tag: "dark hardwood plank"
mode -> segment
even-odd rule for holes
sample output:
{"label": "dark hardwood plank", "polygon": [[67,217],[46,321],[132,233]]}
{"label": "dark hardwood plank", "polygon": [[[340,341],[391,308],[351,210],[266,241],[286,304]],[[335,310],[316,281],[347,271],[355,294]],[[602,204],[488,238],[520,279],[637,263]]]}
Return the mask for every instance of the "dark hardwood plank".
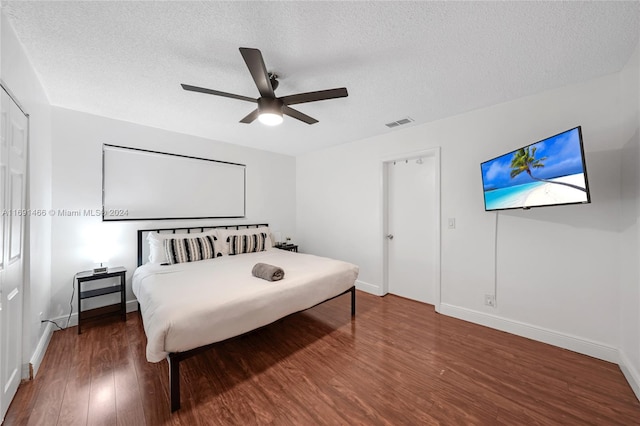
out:
{"label": "dark hardwood plank", "polygon": [[[346,295],[280,321],[248,335],[219,344],[213,349],[181,362],[182,409],[173,414],[169,410],[168,362],[148,363],[145,356],[146,339],[138,313],[128,314],[127,321],[96,324],[78,337],[73,329],[55,333],[37,379],[21,386],[6,418],[5,425],[42,424],[195,425],[235,425],[274,424],[278,425],[329,424],[397,425],[401,424],[530,425],[640,425],[640,404],[616,365],[545,344],[436,314],[431,306],[393,296],[378,297],[358,292],[358,311],[355,319],[350,316],[350,297]],[[98,407],[98,391],[107,404]]]}
{"label": "dark hardwood plank", "polygon": [[[55,332],[50,343],[54,345],[56,349],[52,351],[48,350],[41,366],[41,373],[37,376],[41,379],[38,384],[38,389],[35,401],[24,424],[38,426],[56,425],[60,412],[63,396],[63,389],[65,389],[71,364],[71,357],[69,356],[73,348],[75,340],[69,329],[64,331]],[[23,407],[14,407],[20,411]],[[4,424],[8,424],[6,420]]]}
{"label": "dark hardwood plank", "polygon": [[176,415],[172,417],[169,409],[168,386],[168,366],[166,360],[159,363],[150,363],[146,361],[146,339],[139,314],[137,312],[128,315],[126,323],[126,333],[136,373],[143,411],[147,425],[180,425]]}
{"label": "dark hardwood plank", "polygon": [[[36,382],[32,380],[24,381],[20,384],[20,390],[15,396],[5,417],[3,424],[23,425],[26,424],[35,404],[39,387],[42,382]],[[17,409],[11,407],[21,407]]]}
{"label": "dark hardwood plank", "polygon": [[142,407],[142,401],[138,384],[137,376],[132,354],[126,337],[127,329],[124,322],[119,322],[117,326],[117,333],[112,334],[110,345],[113,351],[113,361],[115,388],[117,426],[135,426],[145,424],[145,419]]}
{"label": "dark hardwood plank", "polygon": [[117,333],[118,327],[113,325],[110,327],[96,327],[83,332],[89,335],[88,343],[90,344],[91,350],[90,382],[87,421],[87,425],[116,425],[115,379],[114,378],[113,358],[114,354],[111,345],[112,336]]}
{"label": "dark hardwood plank", "polygon": [[[91,371],[92,353],[91,340],[94,338],[95,330],[87,330],[82,334],[77,336],[74,340],[71,351],[67,356],[71,356],[70,370],[64,392],[62,404],[57,425],[82,425],[87,423],[88,413],[91,378]],[[70,330],[65,331],[67,334]]]}

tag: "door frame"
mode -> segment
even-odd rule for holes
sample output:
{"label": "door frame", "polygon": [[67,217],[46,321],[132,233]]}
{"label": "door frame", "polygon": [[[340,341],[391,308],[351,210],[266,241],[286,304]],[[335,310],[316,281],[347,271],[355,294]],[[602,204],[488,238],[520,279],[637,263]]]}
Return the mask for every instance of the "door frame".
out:
{"label": "door frame", "polygon": [[434,275],[433,277],[435,302],[434,305],[436,312],[440,312],[441,296],[441,197],[440,156],[440,147],[436,147],[429,149],[397,154],[381,159],[381,172],[382,180],[381,184],[382,200],[382,214],[381,235],[383,254],[383,282],[381,295],[386,295],[389,291],[389,241],[386,237],[389,231],[389,197],[388,174],[389,164],[395,161],[416,160],[419,158],[434,157],[435,176],[434,183],[435,213],[435,221],[433,230],[435,237],[435,243]]}
{"label": "door frame", "polygon": [[[30,365],[28,359],[25,359],[28,349],[26,346],[28,341],[28,330],[27,325],[29,320],[30,310],[30,304],[28,300],[30,293],[29,273],[30,257],[29,243],[30,227],[30,223],[29,216],[25,216],[24,219],[21,238],[22,285],[21,318],[20,330],[18,337],[20,341],[18,346],[19,352],[20,367],[18,371],[20,375],[19,381],[32,378]],[[30,205],[29,197],[30,193],[29,187],[30,183],[29,175],[30,169],[29,155],[30,151],[31,119],[30,115],[4,81],[0,78],[0,91],[4,91],[19,110],[26,117],[25,142],[24,152],[25,158],[25,167],[24,171],[25,181],[24,204],[23,208],[28,209]],[[3,419],[8,409],[8,404],[6,408],[0,400],[0,423]],[[0,351],[6,350],[0,341]],[[2,316],[0,313],[0,330],[2,326]],[[4,225],[1,221],[0,225]]]}

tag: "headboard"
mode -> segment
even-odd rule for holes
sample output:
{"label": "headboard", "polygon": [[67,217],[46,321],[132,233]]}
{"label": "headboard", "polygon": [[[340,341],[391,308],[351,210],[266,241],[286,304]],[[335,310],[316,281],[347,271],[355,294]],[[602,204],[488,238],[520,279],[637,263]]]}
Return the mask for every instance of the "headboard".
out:
{"label": "headboard", "polygon": [[148,259],[149,253],[148,245],[146,242],[147,235],[152,232],[171,234],[183,234],[196,233],[218,228],[231,229],[247,229],[268,226],[268,224],[244,224],[240,225],[225,225],[203,226],[176,228],[157,228],[137,230],[137,254],[138,258],[137,265],[140,266],[144,263],[144,259]]}

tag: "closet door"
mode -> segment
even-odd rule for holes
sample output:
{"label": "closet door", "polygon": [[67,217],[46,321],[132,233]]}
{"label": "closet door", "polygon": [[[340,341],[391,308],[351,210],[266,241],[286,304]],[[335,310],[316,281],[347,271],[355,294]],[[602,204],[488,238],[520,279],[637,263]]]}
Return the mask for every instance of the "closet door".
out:
{"label": "closet door", "polygon": [[393,161],[387,164],[388,169],[387,180],[388,259],[388,291],[392,294],[430,304],[436,304],[435,290],[436,282],[437,242],[436,235],[438,228],[436,216],[435,161],[433,157]]}
{"label": "closet door", "polygon": [[0,410],[3,418],[21,380],[23,297],[23,257],[24,233],[26,214],[26,166],[28,127],[28,119],[3,89],[1,95],[0,168],[0,234],[2,255],[0,259],[0,353]]}

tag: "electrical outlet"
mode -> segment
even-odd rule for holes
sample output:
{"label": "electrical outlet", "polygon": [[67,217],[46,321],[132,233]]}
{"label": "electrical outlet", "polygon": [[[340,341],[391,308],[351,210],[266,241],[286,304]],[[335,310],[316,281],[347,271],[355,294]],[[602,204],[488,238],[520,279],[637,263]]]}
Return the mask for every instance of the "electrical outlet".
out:
{"label": "electrical outlet", "polygon": [[493,307],[495,307],[495,296],[491,294],[485,294],[485,305]]}

